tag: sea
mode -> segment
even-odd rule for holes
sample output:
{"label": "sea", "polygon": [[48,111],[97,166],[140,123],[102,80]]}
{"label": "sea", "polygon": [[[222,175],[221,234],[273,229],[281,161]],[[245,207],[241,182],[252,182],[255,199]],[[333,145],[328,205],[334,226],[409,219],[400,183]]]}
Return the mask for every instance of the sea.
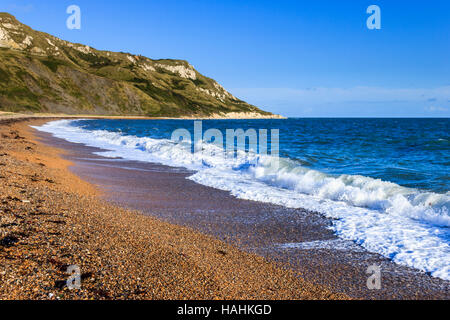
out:
{"label": "sea", "polygon": [[[62,120],[52,121],[35,128],[71,142],[104,149],[97,153],[104,157],[149,162],[190,169],[194,172],[188,179],[203,185],[227,191],[234,197],[280,205],[292,208],[303,208],[329,217],[332,222],[331,228],[340,239],[350,240],[371,252],[380,254],[399,264],[422,270],[432,276],[450,280],[450,118],[407,119],[341,118],[290,118],[286,119],[230,120],[197,120],[197,127],[201,126],[202,133],[213,132],[215,137],[208,136],[199,141],[194,139],[195,120],[127,120],[105,119]],[[252,146],[249,137],[231,157],[224,152],[227,133],[239,129],[259,136],[258,146]],[[175,131],[189,134],[193,143],[188,140],[172,139]],[[267,132],[267,144],[261,137],[260,132]],[[239,141],[231,140],[237,150]],[[201,143],[200,149],[193,144]]]}

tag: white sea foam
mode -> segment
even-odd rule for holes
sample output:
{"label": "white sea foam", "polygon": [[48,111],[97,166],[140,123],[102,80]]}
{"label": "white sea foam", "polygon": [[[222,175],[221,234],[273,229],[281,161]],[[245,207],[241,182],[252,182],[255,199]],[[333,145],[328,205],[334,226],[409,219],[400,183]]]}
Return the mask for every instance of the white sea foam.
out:
{"label": "white sea foam", "polygon": [[223,156],[223,152],[215,146],[206,144],[204,154],[193,154],[187,151],[186,147],[165,139],[155,139],[144,137],[129,136],[118,133],[101,130],[90,131],[70,125],[70,120],[62,120],[48,123],[38,129],[69,141],[109,150],[99,154],[108,157],[121,157],[126,159],[159,163],[196,170],[189,179],[201,184],[228,191],[233,195],[239,198],[272,203],[292,208],[302,208],[320,212],[333,219],[333,229],[342,239],[352,240],[370,251],[380,253],[398,263],[410,266],[430,273],[434,276],[450,280],[450,214],[450,193],[440,194],[402,187],[396,184],[366,177],[349,175],[333,176],[303,167],[299,163],[289,159],[280,159],[279,167],[272,166],[273,160],[270,156],[259,156],[255,154],[240,154],[240,157],[231,161]]}
{"label": "white sea foam", "polygon": [[364,250],[359,246],[350,241],[339,239],[333,239],[331,240],[320,240],[307,242],[291,243],[287,243],[280,245],[281,248],[286,249],[312,250],[318,250],[322,249],[329,250],[350,251],[355,252],[363,252]]}

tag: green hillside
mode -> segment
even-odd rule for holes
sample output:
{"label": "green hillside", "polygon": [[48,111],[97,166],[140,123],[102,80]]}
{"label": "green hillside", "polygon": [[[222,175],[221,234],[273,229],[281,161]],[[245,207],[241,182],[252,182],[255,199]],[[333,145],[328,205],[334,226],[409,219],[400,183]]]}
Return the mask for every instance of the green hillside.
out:
{"label": "green hillside", "polygon": [[100,51],[84,45],[71,43],[42,32],[38,32],[19,22],[8,13],[0,13],[0,110],[15,112],[36,112],[78,114],[160,116],[168,117],[189,116],[207,116],[232,113],[254,113],[264,116],[272,115],[233,96],[215,81],[198,73],[188,62],[181,60],[155,60],[126,53]]}

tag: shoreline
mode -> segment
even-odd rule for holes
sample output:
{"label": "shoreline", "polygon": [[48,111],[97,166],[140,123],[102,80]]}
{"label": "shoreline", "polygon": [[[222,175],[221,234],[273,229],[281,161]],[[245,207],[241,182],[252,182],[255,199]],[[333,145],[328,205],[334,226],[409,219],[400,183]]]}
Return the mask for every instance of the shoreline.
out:
{"label": "shoreline", "polygon": [[[45,145],[38,141],[28,126],[48,121],[52,119],[8,119],[0,122],[0,175],[1,183],[0,248],[0,280],[3,284],[0,288],[0,299],[269,299],[350,299],[346,295],[338,293],[319,285],[315,285],[300,278],[290,270],[282,268],[257,255],[244,252],[231,245],[189,228],[164,222],[154,217],[145,216],[136,211],[123,209],[100,198],[99,188],[83,180],[67,169],[74,164],[60,157],[68,152]],[[69,265],[78,265],[81,271],[82,287],[78,290],[68,290],[65,281],[68,277],[66,270]]]}
{"label": "shoreline", "polygon": [[7,112],[0,111],[0,120],[15,119],[20,119],[24,120],[31,119],[51,119],[55,118],[62,119],[110,119],[147,120],[236,120],[240,119],[245,120],[256,119],[288,119],[280,115],[270,114],[272,115],[263,115],[255,113],[240,113],[218,114],[214,114],[210,116],[198,117],[194,116],[172,117],[157,117],[135,116],[128,116],[96,115],[88,114],[84,115],[50,114],[45,113],[31,114],[26,114]]}
{"label": "shoreline", "polygon": [[[71,169],[77,176],[98,186],[102,192],[102,198],[126,208],[130,208],[167,222],[187,227],[221,240],[249,253],[255,253],[277,263],[282,267],[291,269],[300,277],[308,281],[337,291],[358,299],[449,299],[450,282],[437,278],[433,278],[418,270],[397,264],[375,253],[371,253],[350,241],[340,240],[329,228],[332,221],[318,213],[300,209],[289,209],[283,206],[238,199],[226,192],[201,185],[187,179],[194,172],[180,168],[173,168],[152,163],[106,158],[92,153],[104,150],[58,139],[47,133],[36,133],[44,143],[67,151],[64,157],[74,163]],[[383,285],[381,290],[368,290],[366,286],[367,276],[367,268],[372,265],[382,266],[382,279]]]}

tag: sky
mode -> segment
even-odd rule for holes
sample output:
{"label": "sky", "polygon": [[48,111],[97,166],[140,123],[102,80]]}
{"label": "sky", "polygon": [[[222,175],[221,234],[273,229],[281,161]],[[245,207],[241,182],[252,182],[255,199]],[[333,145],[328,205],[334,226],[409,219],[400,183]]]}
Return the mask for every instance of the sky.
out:
{"label": "sky", "polygon": [[[68,41],[86,44],[101,50],[120,51],[143,55],[155,59],[170,58],[187,60],[201,73],[216,80],[236,96],[265,110],[291,117],[450,117],[450,0],[417,1],[413,0],[330,0],[289,1],[243,0],[132,0],[126,1],[106,0],[0,0],[0,10],[14,14],[18,20],[37,30],[46,32]],[[66,8],[71,5],[78,5],[81,10],[81,30],[68,30]],[[378,5],[381,13],[381,29],[368,29],[366,22],[370,15],[366,12],[369,5]]]}

